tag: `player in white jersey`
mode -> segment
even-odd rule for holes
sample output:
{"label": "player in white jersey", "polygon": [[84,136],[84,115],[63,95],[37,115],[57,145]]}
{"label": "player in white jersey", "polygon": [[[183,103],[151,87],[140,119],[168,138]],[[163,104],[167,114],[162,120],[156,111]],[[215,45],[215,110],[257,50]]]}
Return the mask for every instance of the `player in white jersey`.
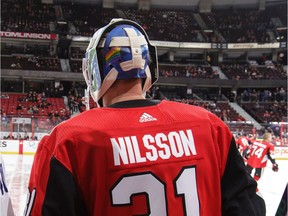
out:
{"label": "player in white jersey", "polygon": [[0,215],[3,216],[14,216],[14,213],[11,200],[8,191],[8,187],[5,178],[6,174],[5,173],[5,168],[3,159],[1,153],[0,155]]}

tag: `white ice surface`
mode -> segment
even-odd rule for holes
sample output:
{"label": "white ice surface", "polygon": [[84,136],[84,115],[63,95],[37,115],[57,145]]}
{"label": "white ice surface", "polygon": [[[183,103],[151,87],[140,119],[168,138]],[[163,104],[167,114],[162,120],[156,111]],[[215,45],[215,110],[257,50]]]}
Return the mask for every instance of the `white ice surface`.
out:
{"label": "white ice surface", "polygon": [[[3,155],[4,160],[7,174],[6,179],[11,196],[15,214],[17,216],[22,216],[24,211],[27,193],[27,188],[31,166],[33,161],[33,156],[29,155]],[[288,160],[278,160],[279,168],[279,172],[273,172],[271,168],[272,166],[269,162],[266,168],[263,175],[258,183],[258,188],[264,199],[266,204],[267,212],[266,216],[274,216],[275,214],[281,198],[285,187],[288,182]]]}

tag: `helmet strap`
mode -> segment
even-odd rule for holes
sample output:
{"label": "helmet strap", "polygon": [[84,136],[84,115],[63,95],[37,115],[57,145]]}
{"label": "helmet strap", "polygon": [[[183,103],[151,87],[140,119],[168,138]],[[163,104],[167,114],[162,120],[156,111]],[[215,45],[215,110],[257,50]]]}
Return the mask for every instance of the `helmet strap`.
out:
{"label": "helmet strap", "polygon": [[143,37],[139,36],[137,36],[137,34],[135,30],[131,28],[124,28],[124,29],[127,34],[129,41],[129,45],[131,49],[132,58],[131,60],[120,63],[121,68],[123,71],[127,71],[132,69],[139,68],[144,69],[145,61],[142,57],[141,45],[146,45],[147,43]]}
{"label": "helmet strap", "polygon": [[103,96],[112,85],[115,81],[117,79],[118,73],[116,69],[114,68],[112,68],[104,79],[102,83],[101,87],[99,91],[96,91],[93,93],[95,98],[102,98]]}
{"label": "helmet strap", "polygon": [[145,70],[146,76],[146,77],[143,88],[143,93],[146,93],[149,89],[151,86],[151,73],[148,65]]}

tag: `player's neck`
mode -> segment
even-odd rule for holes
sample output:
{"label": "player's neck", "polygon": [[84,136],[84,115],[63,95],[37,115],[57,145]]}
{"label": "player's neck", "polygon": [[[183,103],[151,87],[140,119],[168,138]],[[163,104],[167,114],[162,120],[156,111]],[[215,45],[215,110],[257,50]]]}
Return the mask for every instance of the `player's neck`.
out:
{"label": "player's neck", "polygon": [[145,98],[142,92],[142,86],[141,81],[140,79],[123,82],[121,81],[117,83],[111,88],[107,91],[103,97],[103,105],[106,106],[116,103],[130,100],[134,100],[145,99]]}
{"label": "player's neck", "polygon": [[133,95],[126,94],[118,97],[116,97],[112,99],[110,104],[108,105],[112,104],[116,104],[115,103],[131,100],[135,100],[144,99],[146,98],[142,95],[138,95],[132,94]]}

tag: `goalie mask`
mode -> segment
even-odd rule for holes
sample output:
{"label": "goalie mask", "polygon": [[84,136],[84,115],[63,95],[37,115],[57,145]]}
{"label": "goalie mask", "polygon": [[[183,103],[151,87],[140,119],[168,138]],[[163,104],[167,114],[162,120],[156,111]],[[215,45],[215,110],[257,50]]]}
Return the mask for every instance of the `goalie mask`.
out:
{"label": "goalie mask", "polygon": [[143,78],[143,94],[158,80],[158,64],[156,48],[149,43],[148,37],[142,27],[133,21],[121,19],[112,19],[112,21],[107,25],[97,30],[90,41],[90,43],[86,50],[85,58],[83,58],[82,70],[87,85],[91,95],[95,102],[100,106],[102,106],[102,101],[101,99],[103,96],[116,80],[120,79]]}

